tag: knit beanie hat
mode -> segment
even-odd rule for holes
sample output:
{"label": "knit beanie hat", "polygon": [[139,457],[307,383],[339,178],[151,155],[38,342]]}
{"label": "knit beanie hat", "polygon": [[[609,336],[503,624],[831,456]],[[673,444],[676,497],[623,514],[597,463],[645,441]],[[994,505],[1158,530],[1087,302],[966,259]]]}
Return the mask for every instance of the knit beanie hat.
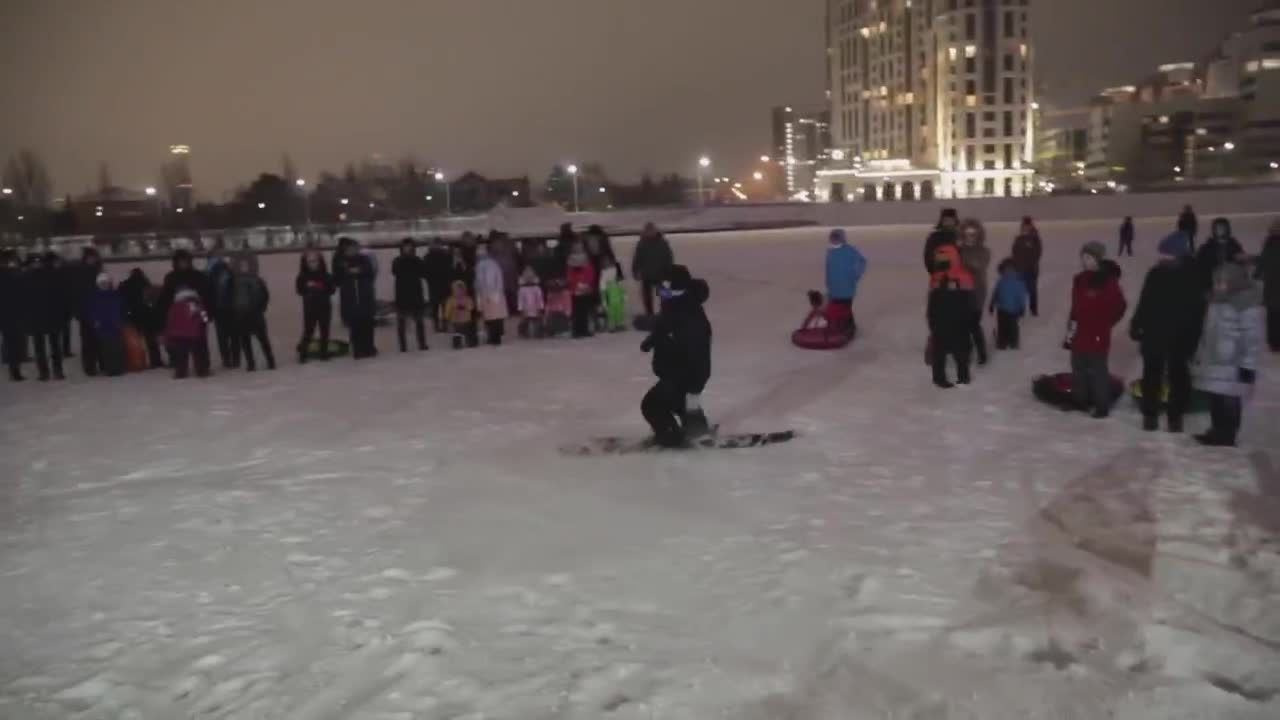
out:
{"label": "knit beanie hat", "polygon": [[844,245],[847,241],[846,231],[842,228],[836,228],[831,230],[829,237],[829,243],[833,245]]}
{"label": "knit beanie hat", "polygon": [[1106,258],[1106,247],[1101,243],[1096,241],[1092,241],[1084,244],[1081,251],[1081,255],[1090,255],[1099,263]]}
{"label": "knit beanie hat", "polygon": [[1179,231],[1171,234],[1164,238],[1158,245],[1158,251],[1160,255],[1175,258],[1181,258],[1191,254],[1190,242],[1188,236],[1184,233]]}

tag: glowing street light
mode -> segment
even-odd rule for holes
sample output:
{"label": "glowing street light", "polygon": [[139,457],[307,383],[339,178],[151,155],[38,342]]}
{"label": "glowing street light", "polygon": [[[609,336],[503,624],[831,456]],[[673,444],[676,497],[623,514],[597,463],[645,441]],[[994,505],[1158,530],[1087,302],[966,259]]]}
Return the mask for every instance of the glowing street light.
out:
{"label": "glowing street light", "polygon": [[519,197],[520,193],[518,190],[512,190],[511,193],[512,197]]}
{"label": "glowing street light", "polygon": [[764,173],[760,171],[754,171],[753,176],[754,180],[758,181],[762,181],[764,178]]}
{"label": "glowing street light", "polygon": [[13,193],[13,189],[8,187],[4,187],[2,191],[3,195],[12,195]]}
{"label": "glowing street light", "polygon": [[1236,145],[1232,142],[1228,141],[1223,144],[1223,149],[1229,152],[1235,149]]}
{"label": "glowing street light", "polygon": [[257,207],[261,210],[266,208],[266,203],[264,202],[257,202]]}
{"label": "glowing street light", "polygon": [[603,194],[607,192],[607,188],[603,186],[599,186],[599,192]]}
{"label": "glowing street light", "polygon": [[180,207],[177,207],[175,211],[176,213],[181,214],[184,212],[184,208]]}
{"label": "glowing street light", "polygon": [[1280,162],[1273,161],[1269,164],[1271,169],[1276,170],[1276,169],[1280,169]]}
{"label": "glowing street light", "polygon": [[340,204],[345,206],[349,204],[349,198],[340,198]]}
{"label": "glowing street light", "polygon": [[445,174],[441,171],[436,171],[434,174],[434,179],[438,182],[444,183],[446,194],[446,214],[452,214],[451,203],[451,189],[450,185],[446,180]]}
{"label": "glowing street light", "polygon": [[306,183],[306,180],[302,178],[299,178],[295,180],[295,184],[299,187],[305,187]]}
{"label": "glowing street light", "polygon": [[697,186],[699,202],[700,205],[705,205],[705,198],[703,188],[703,171],[711,166],[711,159],[705,155],[700,157],[698,162],[699,168],[697,175]]}
{"label": "glowing street light", "polygon": [[426,195],[425,198],[426,201],[429,202],[433,201],[434,197],[433,195]]}
{"label": "glowing street light", "polygon": [[295,183],[302,195],[304,208],[304,218],[306,227],[310,229],[312,222],[311,218],[310,201],[309,194],[305,192],[306,180],[303,178],[296,178]]}
{"label": "glowing street light", "polygon": [[699,160],[699,164],[702,168],[706,168],[710,167],[711,163],[711,159],[706,156],[702,156]]}
{"label": "glowing street light", "polygon": [[144,189],[145,194],[148,196],[157,196],[157,190],[154,186],[149,186]]}
{"label": "glowing street light", "polygon": [[766,155],[762,155],[760,158],[760,162],[765,163],[769,163],[771,160],[770,156]]}
{"label": "glowing street light", "polygon": [[573,198],[574,202],[573,207],[575,213],[580,212],[579,203],[579,192],[578,177],[579,169],[576,164],[571,164],[567,167],[567,171],[570,175],[572,179],[573,191]]}

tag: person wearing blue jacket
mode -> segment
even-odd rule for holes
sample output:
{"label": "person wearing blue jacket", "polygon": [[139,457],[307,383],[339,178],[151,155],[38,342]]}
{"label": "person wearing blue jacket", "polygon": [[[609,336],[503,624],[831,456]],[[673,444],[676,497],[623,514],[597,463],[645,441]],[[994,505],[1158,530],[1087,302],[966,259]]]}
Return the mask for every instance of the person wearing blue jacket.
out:
{"label": "person wearing blue jacket", "polygon": [[102,271],[96,278],[96,288],[87,297],[83,315],[98,344],[99,352],[96,359],[98,366],[95,370],[112,377],[125,374],[125,362],[122,332],[124,324],[124,303],[110,275]]}
{"label": "person wearing blue jacket", "polygon": [[996,350],[1018,349],[1020,344],[1020,333],[1019,324],[1021,317],[1025,315],[1029,294],[1026,283],[1011,257],[1000,262],[998,269],[999,278],[992,294],[988,312],[997,315]]}
{"label": "person wearing blue jacket", "polygon": [[835,228],[830,233],[825,265],[826,285],[828,302],[834,305],[842,305],[850,310],[848,317],[852,318],[852,305],[861,279],[867,268],[867,260],[859,250],[848,242],[846,231],[842,228]]}

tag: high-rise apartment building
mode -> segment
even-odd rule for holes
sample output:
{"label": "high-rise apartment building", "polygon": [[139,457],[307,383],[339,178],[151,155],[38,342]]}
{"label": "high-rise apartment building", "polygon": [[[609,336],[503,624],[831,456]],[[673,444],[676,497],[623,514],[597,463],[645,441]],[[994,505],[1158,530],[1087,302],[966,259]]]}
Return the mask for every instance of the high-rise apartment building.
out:
{"label": "high-rise apartment building", "polygon": [[829,166],[818,173],[819,199],[854,200],[1020,196],[1031,192],[1034,139],[1034,56],[1030,41],[1031,11],[1029,0],[827,0],[828,62],[833,147]]}
{"label": "high-rise apartment building", "polygon": [[828,107],[804,108],[792,106],[779,106],[772,110],[773,159],[777,164],[774,186],[775,193],[790,198],[802,197],[806,199],[811,198],[815,190],[816,170],[829,159],[831,146],[830,113]]}

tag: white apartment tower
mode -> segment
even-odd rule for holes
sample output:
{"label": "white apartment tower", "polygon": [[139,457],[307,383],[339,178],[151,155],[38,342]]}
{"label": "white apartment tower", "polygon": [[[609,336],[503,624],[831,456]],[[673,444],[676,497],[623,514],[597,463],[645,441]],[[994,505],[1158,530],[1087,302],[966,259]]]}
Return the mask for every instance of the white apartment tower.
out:
{"label": "white apartment tower", "polygon": [[834,201],[1022,196],[1031,192],[1034,154],[1034,54],[1030,43],[1031,11],[1029,0],[827,0],[828,67],[833,145],[829,166],[818,173],[818,198]]}

